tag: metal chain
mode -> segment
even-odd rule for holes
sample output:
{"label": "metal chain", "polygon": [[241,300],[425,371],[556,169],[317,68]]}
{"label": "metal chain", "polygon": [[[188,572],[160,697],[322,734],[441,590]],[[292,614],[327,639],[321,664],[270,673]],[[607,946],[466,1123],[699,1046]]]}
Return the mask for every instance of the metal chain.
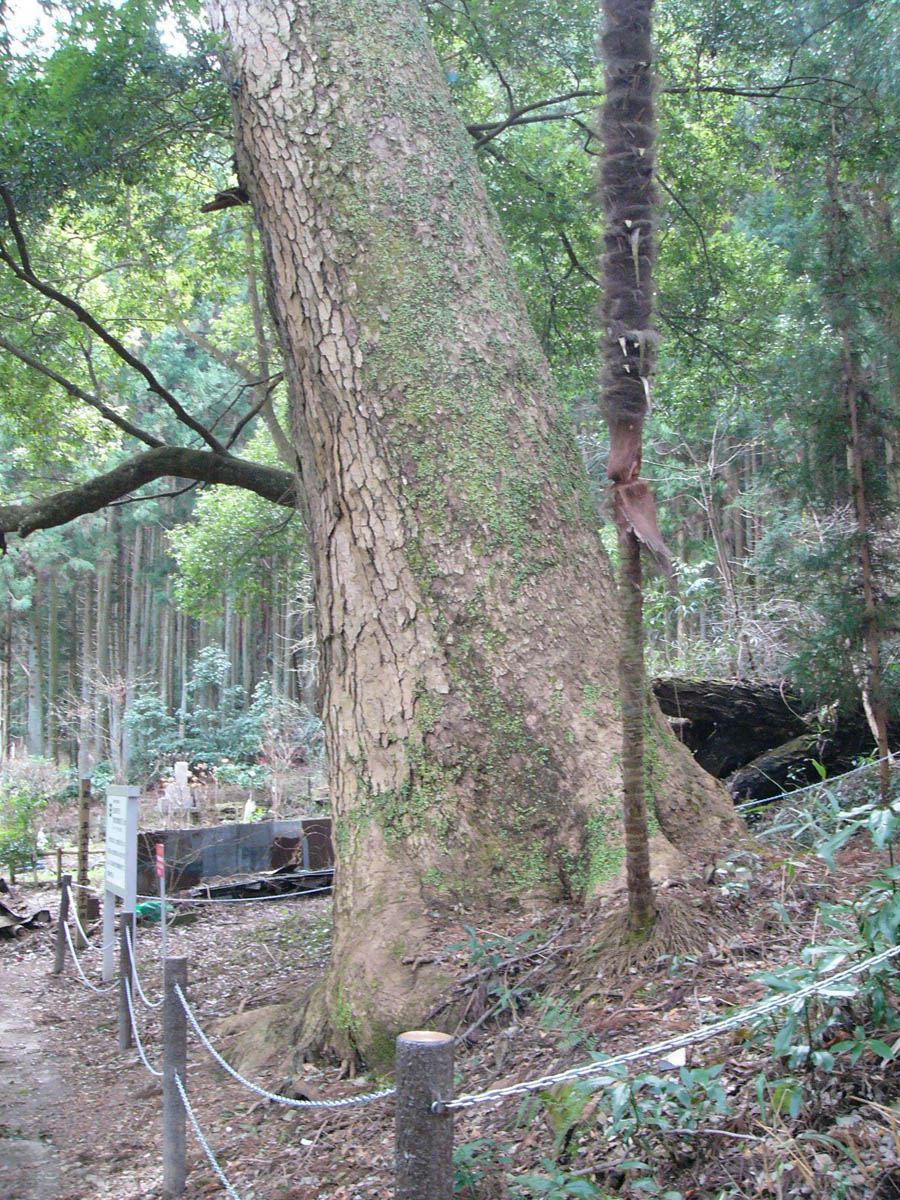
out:
{"label": "metal chain", "polygon": [[335,1100],[299,1100],[267,1091],[243,1077],[225,1060],[211,1044],[200,1026],[179,985],[175,984],[174,989],[186,1015],[201,1043],[219,1065],[237,1081],[253,1092],[272,1102],[299,1109],[312,1108],[340,1108],[363,1104],[388,1097],[396,1093],[396,1088],[389,1088],[366,1095]]}
{"label": "metal chain", "polygon": [[97,889],[91,885],[86,885],[70,879],[68,886],[81,890],[90,892],[99,897],[99,893]]}
{"label": "metal chain", "polygon": [[188,1100],[184,1086],[177,1072],[174,1072],[174,1081],[181,1097],[187,1115],[193,1128],[196,1137],[207,1158],[225,1189],[233,1200],[242,1200],[224,1173],[206,1139],[203,1134]]}
{"label": "metal chain", "polygon": [[88,980],[81,966],[73,943],[69,926],[67,922],[63,922],[63,927],[65,935],[74,964],[84,984],[91,990],[98,994],[102,994],[111,991],[116,987],[115,982],[106,987],[98,987]]}
{"label": "metal chain", "polygon": [[821,787],[830,785],[878,765],[886,761],[892,761],[895,755],[889,754],[829,779],[822,780],[809,785],[762,799],[748,801],[735,806],[734,811],[738,812],[762,806],[795,796]]}
{"label": "metal chain", "polygon": [[136,958],[132,938],[131,930],[127,925],[125,930],[132,976],[134,984],[137,990],[139,997],[147,1008],[154,1009],[159,1008],[164,1002],[165,997],[164,994],[156,1001],[150,1001],[147,997],[143,990],[138,973]]}
{"label": "metal chain", "polygon": [[432,1106],[433,1111],[441,1111],[464,1108],[493,1100],[545,1089],[556,1084],[603,1073],[612,1067],[628,1064],[646,1058],[657,1057],[676,1049],[687,1047],[704,1042],[740,1026],[751,1020],[787,1006],[794,1005],[845,980],[877,966],[900,953],[900,946],[895,946],[824,979],[816,981],[790,994],[778,994],[712,1025],[701,1028],[600,1061],[521,1083],[479,1093],[463,1095],[447,1102],[436,1101]]}
{"label": "metal chain", "polygon": [[153,1075],[159,1078],[163,1078],[163,1071],[155,1069],[149,1062],[146,1056],[138,1029],[134,1011],[131,989],[126,975],[124,980],[126,995],[132,1030],[134,1035],[136,1046],[140,1057],[146,1069]]}
{"label": "metal chain", "polygon": [[[307,896],[329,891],[333,888],[329,885],[324,887],[266,896],[235,898],[172,897],[166,897],[167,904],[216,904],[255,903],[288,899],[298,896]],[[159,896],[152,896],[145,894],[137,894],[137,900],[158,900]]]}

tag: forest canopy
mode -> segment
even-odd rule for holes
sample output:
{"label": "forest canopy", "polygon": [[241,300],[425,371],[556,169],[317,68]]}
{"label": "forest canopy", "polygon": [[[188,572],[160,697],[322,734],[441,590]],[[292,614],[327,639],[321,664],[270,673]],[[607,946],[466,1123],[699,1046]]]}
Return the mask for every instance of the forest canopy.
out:
{"label": "forest canopy", "polygon": [[[822,702],[856,693],[864,637],[842,386],[842,338],[849,338],[865,388],[862,440],[875,526],[873,553],[888,687],[897,676],[890,538],[897,419],[896,28],[890,4],[773,6],[661,3],[657,7],[660,134],[658,307],[661,347],[645,450],[667,541],[679,554],[678,594],[654,585],[649,604],[651,662],[663,673],[790,675]],[[218,83],[217,46],[193,5],[53,5],[56,37],[22,38],[22,14],[3,40],[3,180],[16,207],[38,274],[86,308],[129,346],[212,431],[237,423],[270,389],[273,419],[279,403],[278,360],[262,294],[257,242],[245,207],[199,212],[217,193],[235,185],[226,96]],[[82,626],[104,614],[84,611],[84,580],[107,578],[117,595],[98,664],[105,673],[138,676],[176,707],[186,664],[208,643],[223,647],[249,696],[260,678],[280,672],[292,696],[297,665],[279,665],[274,632],[240,647],[248,611],[270,614],[254,624],[289,637],[304,607],[302,578],[278,596],[263,595],[247,542],[225,550],[236,526],[270,555],[283,535],[284,516],[235,497],[228,522],[215,503],[195,508],[196,491],[156,483],[134,493],[159,495],[10,543],[5,571],[3,745],[25,738],[35,753],[59,748],[61,696],[80,692]],[[595,4],[424,4],[438,55],[498,211],[533,320],[602,500],[605,450],[597,399],[598,357],[594,114],[600,93]],[[27,503],[120,466],[135,450],[127,435],[54,379],[53,371],[158,438],[191,444],[133,374],[72,314],[21,284],[6,265],[1,278],[5,344],[0,350],[4,503]],[[283,466],[258,416],[238,436],[252,459]],[[125,644],[131,603],[143,604],[153,621],[129,669]],[[52,611],[70,618],[52,646]],[[827,261],[836,246],[846,258],[837,277]],[[226,561],[227,586],[214,582]]]}
{"label": "forest canopy", "polygon": [[[603,97],[595,5],[333,0],[293,15],[277,0],[210,0],[200,5],[54,4],[55,36],[30,41],[3,28],[0,434],[4,442],[0,530],[6,535],[2,745],[70,758],[76,741],[121,777],[159,766],[135,756],[151,727],[164,755],[198,750],[189,718],[219,708],[238,722],[268,702],[299,732],[322,717],[340,873],[335,949],[324,999],[334,1049],[376,1057],[440,973],[398,965],[391,930],[421,943],[432,906],[585,895],[621,861],[612,663],[619,627],[603,543],[611,548],[605,432],[599,405],[597,107]],[[661,345],[644,436],[645,474],[660,502],[663,537],[678,559],[679,589],[649,592],[650,651],[659,670],[792,679],[816,704],[859,700],[882,749],[897,671],[892,524],[897,420],[896,33],[890,4],[768,6],[667,3],[657,6],[656,324]],[[664,835],[696,852],[723,836],[731,820],[722,791],[695,766],[651,707],[647,732],[655,760],[639,783]]]}

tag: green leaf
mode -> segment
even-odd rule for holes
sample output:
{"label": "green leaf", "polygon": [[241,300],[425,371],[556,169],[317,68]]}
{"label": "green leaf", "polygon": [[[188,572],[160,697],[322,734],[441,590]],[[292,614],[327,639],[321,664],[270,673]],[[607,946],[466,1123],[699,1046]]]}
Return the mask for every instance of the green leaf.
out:
{"label": "green leaf", "polygon": [[883,1041],[877,1038],[867,1039],[866,1046],[884,1060],[888,1060],[894,1057],[894,1050]]}

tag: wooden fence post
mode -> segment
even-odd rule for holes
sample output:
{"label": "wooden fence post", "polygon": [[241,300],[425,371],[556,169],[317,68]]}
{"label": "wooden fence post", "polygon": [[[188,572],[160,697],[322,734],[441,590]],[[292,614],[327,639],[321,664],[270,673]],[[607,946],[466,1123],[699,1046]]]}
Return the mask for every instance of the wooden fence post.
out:
{"label": "wooden fence post", "polygon": [[452,1152],[453,1144],[453,1125],[452,1110],[432,1111],[433,1101],[448,1103],[453,1094],[454,1039],[451,1035],[430,1031],[414,1031],[401,1034],[397,1039],[395,1065],[396,1083],[395,1200],[452,1200],[453,1184]]}
{"label": "wooden fence post", "polygon": [[185,1109],[175,1081],[175,1074],[186,1086],[186,1014],[175,991],[176,983],[185,994],[187,983],[187,960],[183,958],[168,958],[164,960],[163,1055],[163,1196],[168,1200],[172,1200],[183,1195],[186,1175]]}
{"label": "wooden fence post", "polygon": [[121,1052],[133,1046],[132,1024],[128,1000],[127,988],[132,986],[133,973],[128,939],[130,933],[133,940],[134,921],[134,913],[121,911],[120,918],[119,973],[118,1009],[118,1047]]}
{"label": "wooden fence post", "polygon": [[53,973],[59,976],[63,967],[66,950],[65,926],[67,922],[70,899],[70,892],[71,874],[66,874],[61,877],[61,893],[58,917]]}
{"label": "wooden fence post", "polygon": [[[78,855],[77,871],[79,890],[76,900],[76,907],[82,926],[87,925],[88,913],[88,900],[90,821],[91,784],[89,779],[79,779]],[[76,929],[76,944],[80,950],[84,946],[81,936]]]}
{"label": "wooden fence post", "polygon": [[62,848],[59,846],[56,847],[56,884],[57,888],[61,888],[62,876]]}

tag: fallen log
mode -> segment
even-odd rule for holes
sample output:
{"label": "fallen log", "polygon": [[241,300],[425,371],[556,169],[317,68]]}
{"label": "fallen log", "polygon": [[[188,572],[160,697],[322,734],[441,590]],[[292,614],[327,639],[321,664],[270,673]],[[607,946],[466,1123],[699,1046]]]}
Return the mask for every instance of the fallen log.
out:
{"label": "fallen log", "polygon": [[[860,756],[871,753],[875,745],[862,709],[826,708],[804,714],[801,698],[784,683],[737,680],[732,681],[677,678],[653,679],[653,692],[676,733],[706,770],[724,780],[736,801],[764,799],[821,779],[818,763],[830,777],[851,768]],[[890,745],[900,745],[900,721],[889,725]]]}
{"label": "fallen log", "polygon": [[821,766],[828,778],[853,768],[861,756],[871,753],[875,744],[863,718],[854,714],[838,721],[833,728],[807,732],[767,751],[728,776],[724,781],[736,802],[765,799],[822,780]]}
{"label": "fallen log", "polygon": [[802,711],[802,700],[787,684],[738,680],[703,680],[683,678],[656,678],[650,684],[664,714],[672,719],[675,731],[705,769],[718,778],[724,778],[773,747],[810,732],[810,726]]}

